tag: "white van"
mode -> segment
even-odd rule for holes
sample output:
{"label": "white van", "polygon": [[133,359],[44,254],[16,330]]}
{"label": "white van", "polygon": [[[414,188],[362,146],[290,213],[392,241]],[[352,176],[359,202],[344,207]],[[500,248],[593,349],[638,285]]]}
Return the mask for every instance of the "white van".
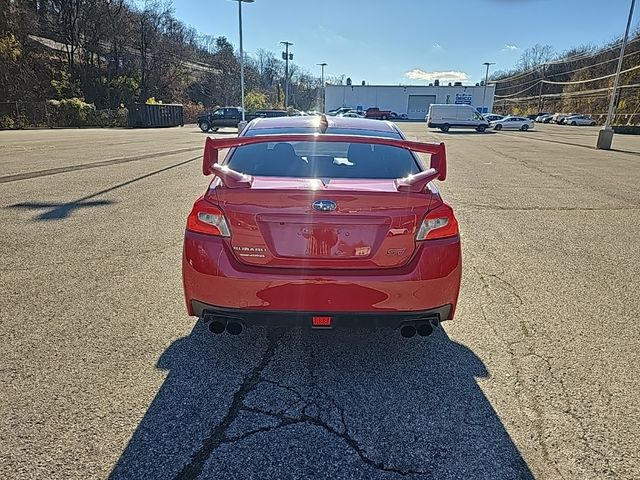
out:
{"label": "white van", "polygon": [[448,104],[431,104],[426,118],[428,127],[433,128],[440,128],[444,133],[452,127],[473,128],[480,132],[484,132],[489,126],[488,122],[475,108],[470,105]]}

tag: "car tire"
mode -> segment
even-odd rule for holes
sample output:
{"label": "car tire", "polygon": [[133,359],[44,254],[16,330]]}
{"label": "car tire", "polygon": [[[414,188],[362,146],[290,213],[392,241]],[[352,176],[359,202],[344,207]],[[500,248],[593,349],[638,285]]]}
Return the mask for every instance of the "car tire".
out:
{"label": "car tire", "polygon": [[576,126],[578,124],[574,121],[573,121],[569,124],[572,126]]}
{"label": "car tire", "polygon": [[208,121],[204,121],[199,123],[199,127],[203,133],[204,131],[205,133],[209,131],[211,127],[209,122]]}
{"label": "car tire", "polygon": [[500,124],[496,124],[494,128],[497,132],[498,131],[502,130],[502,125]]}
{"label": "car tire", "polygon": [[596,126],[596,122],[592,122],[591,121],[590,126]]}
{"label": "car tire", "polygon": [[477,132],[483,133],[486,129],[487,127],[484,125],[479,125],[476,129]]}
{"label": "car tire", "polygon": [[381,120],[387,120],[387,116],[385,115],[384,114],[381,118]]}
{"label": "car tire", "polygon": [[523,126],[519,129],[522,131],[527,131],[529,128],[529,126],[525,124],[526,125],[521,125]]}
{"label": "car tire", "polygon": [[440,127],[441,131],[444,132],[448,132],[450,128],[450,125],[446,123]]}

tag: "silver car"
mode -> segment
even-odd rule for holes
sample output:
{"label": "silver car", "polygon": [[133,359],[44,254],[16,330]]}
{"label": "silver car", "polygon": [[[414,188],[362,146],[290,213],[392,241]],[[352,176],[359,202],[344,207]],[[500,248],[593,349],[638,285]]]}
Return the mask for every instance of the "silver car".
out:
{"label": "silver car", "polygon": [[525,131],[534,128],[534,121],[530,119],[525,117],[513,116],[508,116],[502,119],[490,122],[490,127],[497,131],[502,130],[520,130]]}
{"label": "silver car", "polygon": [[579,125],[583,126],[586,125],[595,127],[596,123],[594,119],[587,115],[575,115],[573,116],[569,116],[564,119],[564,123],[570,125],[575,126]]}

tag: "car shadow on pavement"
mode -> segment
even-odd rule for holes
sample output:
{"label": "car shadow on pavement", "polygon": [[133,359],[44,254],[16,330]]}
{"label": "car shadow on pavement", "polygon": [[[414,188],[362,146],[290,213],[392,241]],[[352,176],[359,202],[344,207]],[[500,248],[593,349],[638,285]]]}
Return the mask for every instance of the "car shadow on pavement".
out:
{"label": "car shadow on pavement", "polygon": [[35,216],[33,220],[42,221],[60,220],[68,218],[73,212],[84,208],[109,206],[115,203],[111,200],[91,200],[99,196],[119,189],[152,176],[194,161],[202,158],[198,156],[151,172],[134,178],[78,199],[72,201],[59,203],[51,202],[23,202],[10,205],[6,208],[21,210],[36,211],[45,210]]}
{"label": "car shadow on pavement", "polygon": [[343,478],[532,479],[531,472],[475,379],[489,376],[481,360],[468,348],[450,340],[441,329],[429,338],[402,339],[397,331],[357,332],[252,329],[237,337],[210,334],[203,323],[199,321],[189,336],[176,340],[160,357],[157,368],[169,371],[166,379],[112,471],[110,479],[145,479],[298,478],[330,479]]}

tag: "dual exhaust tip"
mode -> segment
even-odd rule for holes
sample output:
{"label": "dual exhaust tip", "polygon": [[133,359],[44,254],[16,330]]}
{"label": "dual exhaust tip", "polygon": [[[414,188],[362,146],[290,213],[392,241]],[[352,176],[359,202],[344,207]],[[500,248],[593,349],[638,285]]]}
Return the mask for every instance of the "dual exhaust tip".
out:
{"label": "dual exhaust tip", "polygon": [[439,323],[438,318],[432,318],[403,323],[400,328],[400,333],[402,337],[407,338],[413,338],[416,334],[422,337],[426,337],[432,335],[435,329],[438,327]]}
{"label": "dual exhaust tip", "polygon": [[203,317],[206,323],[208,321],[208,327],[211,332],[215,334],[222,334],[225,330],[231,335],[237,335],[241,334],[243,330],[243,326],[241,322],[234,318],[230,317],[229,318],[210,314],[205,314]]}

